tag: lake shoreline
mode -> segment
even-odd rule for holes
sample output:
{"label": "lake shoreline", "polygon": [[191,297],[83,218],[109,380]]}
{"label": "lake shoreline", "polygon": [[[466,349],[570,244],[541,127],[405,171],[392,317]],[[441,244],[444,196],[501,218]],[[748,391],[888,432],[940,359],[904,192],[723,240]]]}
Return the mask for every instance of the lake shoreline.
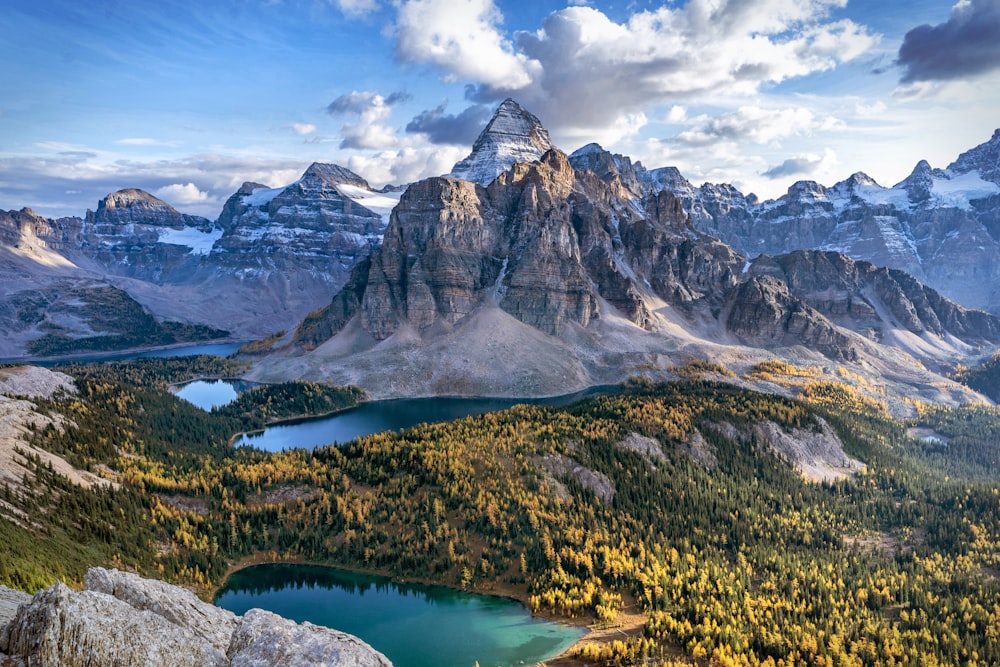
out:
{"label": "lake shoreline", "polygon": [[526,589],[522,591],[513,586],[500,584],[492,590],[463,588],[443,582],[421,577],[397,577],[387,571],[312,561],[300,558],[275,558],[265,553],[245,557],[231,563],[221,581],[206,590],[214,605],[219,593],[234,574],[253,567],[265,565],[299,565],[325,568],[385,578],[396,584],[418,584],[439,587],[461,592],[506,599],[517,602],[530,612],[532,617],[547,621],[584,629],[584,634],[562,652],[543,662],[550,667],[582,667],[586,664],[575,655],[586,643],[607,641],[611,635],[619,633],[626,634],[641,628],[642,624],[632,623],[609,629],[594,628],[593,622],[597,620],[591,617],[570,619],[548,612],[533,612],[530,608]]}

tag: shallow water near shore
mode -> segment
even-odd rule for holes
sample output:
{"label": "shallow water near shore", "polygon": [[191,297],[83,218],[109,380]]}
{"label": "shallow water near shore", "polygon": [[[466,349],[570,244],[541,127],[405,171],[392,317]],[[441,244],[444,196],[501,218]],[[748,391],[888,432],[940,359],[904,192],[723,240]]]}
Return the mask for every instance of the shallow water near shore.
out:
{"label": "shallow water near shore", "polygon": [[217,595],[216,605],[241,615],[255,606],[301,622],[307,621],[356,635],[387,656],[396,667],[471,667],[478,662],[481,667],[529,665],[554,657],[567,649],[585,633],[583,628],[532,618],[530,612],[518,602],[505,598],[467,593],[439,586],[395,582],[385,577],[319,566],[279,564],[254,566],[234,573]]}

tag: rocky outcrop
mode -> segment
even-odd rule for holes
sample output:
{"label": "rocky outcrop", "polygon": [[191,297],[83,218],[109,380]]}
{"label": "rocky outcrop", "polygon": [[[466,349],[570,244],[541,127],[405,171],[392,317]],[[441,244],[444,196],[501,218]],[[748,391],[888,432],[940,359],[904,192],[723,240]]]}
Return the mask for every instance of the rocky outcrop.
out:
{"label": "rocky outcrop", "polygon": [[754,260],[748,270],[749,275],[778,277],[795,294],[826,317],[844,327],[866,334],[869,338],[880,341],[886,338],[888,330],[905,330],[918,336],[928,333],[938,337],[952,336],[972,345],[988,345],[1000,339],[1000,320],[982,311],[966,309],[943,297],[936,291],[922,284],[903,271],[876,266],[868,262],[854,260],[840,253],[815,251],[798,251],[775,257],[761,256]]}
{"label": "rocky outcrop", "polygon": [[857,351],[855,343],[847,333],[837,327],[825,317],[792,294],[786,283],[769,276],[754,276],[737,287],[731,294],[727,305],[726,328],[746,344],[761,347],[803,345],[819,351],[830,358],[841,360],[857,359]]}
{"label": "rocky outcrop", "polygon": [[30,602],[31,598],[29,594],[0,585],[0,628],[3,628],[15,615],[20,605]]}
{"label": "rocky outcrop", "polygon": [[118,571],[94,568],[86,575],[84,591],[76,592],[59,583],[36,594],[30,601],[20,605],[12,620],[0,630],[0,652],[8,656],[2,664],[61,667],[92,666],[112,667],[196,665],[200,666],[341,665],[353,667],[389,667],[389,660],[356,637],[306,623],[301,625],[261,610],[252,610],[242,617],[203,602],[183,589]]}
{"label": "rocky outcrop", "polygon": [[242,617],[233,634],[227,653],[232,667],[268,667],[275,665],[301,666],[376,667],[391,667],[389,660],[355,636],[306,622],[300,624],[260,609],[251,609]]}

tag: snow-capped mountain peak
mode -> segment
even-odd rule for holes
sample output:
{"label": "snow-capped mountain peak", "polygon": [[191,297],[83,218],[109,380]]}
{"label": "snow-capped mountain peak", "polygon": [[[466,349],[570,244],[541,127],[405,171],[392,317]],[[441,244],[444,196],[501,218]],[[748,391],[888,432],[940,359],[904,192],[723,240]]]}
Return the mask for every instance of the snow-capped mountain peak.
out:
{"label": "snow-capped mountain peak", "polygon": [[553,146],[548,133],[537,118],[509,97],[497,109],[494,115],[477,139],[469,156],[454,165],[449,177],[476,182],[486,186],[517,163],[538,161]]}

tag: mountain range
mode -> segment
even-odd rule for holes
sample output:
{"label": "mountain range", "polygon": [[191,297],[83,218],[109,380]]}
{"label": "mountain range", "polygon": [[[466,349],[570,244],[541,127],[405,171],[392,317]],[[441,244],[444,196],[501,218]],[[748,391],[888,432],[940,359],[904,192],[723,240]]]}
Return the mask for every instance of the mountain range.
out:
{"label": "mountain range", "polygon": [[28,210],[0,213],[0,323],[8,332],[1,355],[24,354],[44,335],[85,344],[109,335],[85,312],[70,309],[94,290],[119,290],[157,321],[252,339],[287,330],[256,350],[254,379],[304,378],[361,385],[375,396],[448,394],[520,396],[565,393],[637,374],[670,375],[691,360],[711,360],[721,370],[741,370],[775,357],[812,367],[819,376],[856,377],[875,391],[950,401],[968,399],[964,389],[942,376],[953,365],[990,352],[1000,341],[996,279],[1000,266],[1000,132],[941,171],[921,162],[905,181],[886,189],[860,172],[829,188],[807,181],[796,183],[779,200],[761,202],[727,184],[694,186],[673,167],[652,170],[592,143],[569,155],[555,147],[538,118],[508,99],[497,110],[468,155],[446,176],[376,192],[359,176],[337,165],[313,164],[295,184],[275,189],[247,182],[229,199],[216,222],[179,213],[147,192],[124,190],[110,195],[83,218],[43,219]]}
{"label": "mountain range", "polygon": [[256,183],[244,183],[227,201],[217,221],[185,215],[148,193],[131,188],[110,194],[82,218],[44,219],[28,209],[0,213],[0,328],[7,333],[0,341],[0,357],[15,357],[27,353],[46,354],[53,346],[40,346],[39,340],[58,341],[60,351],[85,352],[172,342],[161,339],[143,341],[123,334],[129,323],[108,314],[102,306],[111,295],[153,321],[208,327],[198,338],[227,336],[243,340],[265,336],[283,327],[289,327],[324,302],[343,284],[355,263],[377,246],[400,192],[375,192],[362,177],[336,165],[312,164],[297,182],[275,190]]}

